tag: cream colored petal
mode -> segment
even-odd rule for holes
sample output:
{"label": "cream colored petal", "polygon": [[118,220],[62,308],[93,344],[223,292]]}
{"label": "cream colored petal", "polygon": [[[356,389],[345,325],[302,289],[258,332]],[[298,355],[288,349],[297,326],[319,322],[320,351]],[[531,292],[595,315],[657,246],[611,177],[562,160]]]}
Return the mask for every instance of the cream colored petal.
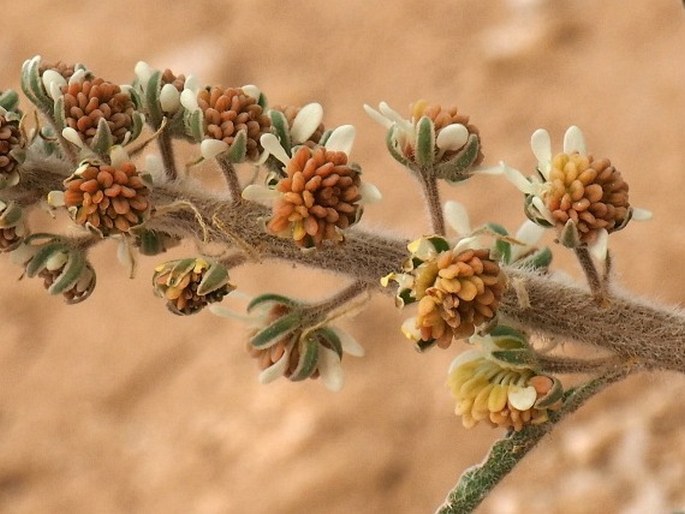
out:
{"label": "cream colored petal", "polygon": [[387,129],[390,129],[394,125],[394,121],[389,119],[379,112],[367,104],[364,104],[363,107],[366,113],[375,121],[380,124]]}
{"label": "cream colored petal", "polygon": [[134,72],[142,86],[146,85],[149,80],[151,76],[153,71],[147,63],[143,61],[137,61],[139,62],[135,65]]}
{"label": "cream colored petal", "polygon": [[401,331],[406,338],[412,341],[416,342],[420,340],[421,336],[420,331],[416,327],[417,317],[412,317],[406,319],[401,326]]}
{"label": "cream colored petal", "polygon": [[161,107],[164,112],[173,113],[177,112],[181,105],[180,97],[181,93],[171,84],[164,84],[161,89],[159,98]]}
{"label": "cream colored petal", "polygon": [[70,127],[63,128],[62,135],[64,139],[80,148],[84,148],[84,144],[76,130]]}
{"label": "cream colored petal", "polygon": [[67,82],[65,78],[60,74],[56,70],[48,69],[43,72],[42,79],[43,84],[45,89],[52,98],[53,100],[57,100],[58,97],[61,96],[61,87],[66,86]]}
{"label": "cream colored petal", "polygon": [[262,203],[270,203],[277,199],[281,194],[280,192],[262,185],[251,184],[245,187],[242,192],[242,198],[251,201]]}
{"label": "cream colored petal", "polygon": [[197,98],[197,93],[188,87],[186,82],[186,87],[183,91],[180,96],[180,102],[183,107],[189,111],[193,111],[199,109]]}
{"label": "cream colored petal", "polygon": [[515,408],[521,411],[525,411],[532,408],[537,398],[537,393],[533,386],[524,387],[516,386],[509,386],[508,399],[510,404]]}
{"label": "cream colored petal", "polygon": [[261,94],[260,88],[255,85],[251,84],[249,84],[241,87],[241,88],[245,94],[249,96],[258,100],[260,98]]}
{"label": "cream colored petal", "polygon": [[530,181],[519,171],[515,169],[510,167],[503,161],[501,161],[500,164],[504,172],[505,177],[518,189],[522,192],[527,194],[531,194],[535,191]]}
{"label": "cream colored petal", "polygon": [[545,228],[529,220],[526,220],[517,231],[515,235],[516,240],[527,245],[533,246],[537,243],[545,232]]}
{"label": "cream colored petal", "polygon": [[120,145],[114,145],[110,151],[110,155],[111,165],[115,168],[120,168],[124,164],[131,161],[130,157],[125,149]]}
{"label": "cream colored petal", "polygon": [[605,262],[608,248],[608,233],[605,228],[598,231],[598,235],[596,239],[589,247],[590,252],[594,258],[601,262]]}
{"label": "cream colored petal", "polygon": [[584,136],[580,128],[576,126],[570,126],[567,130],[564,136],[563,149],[564,153],[570,154],[576,152],[582,155],[587,155],[587,153]]}
{"label": "cream colored petal", "polygon": [[448,375],[450,375],[460,366],[468,362],[485,357],[482,351],[478,349],[470,349],[463,352],[453,359],[449,367],[448,371]]}
{"label": "cream colored petal", "polygon": [[330,328],[336,334],[340,341],[344,352],[350,355],[357,357],[363,357],[365,353],[364,349],[359,342],[348,333],[342,329],[336,328]]}
{"label": "cream colored petal", "polygon": [[336,392],[341,390],[344,382],[343,372],[340,359],[336,352],[320,345],[319,352],[320,352],[319,356],[318,369],[322,380],[325,386],[331,391]]}
{"label": "cream colored petal", "polygon": [[351,125],[342,125],[333,130],[333,131],[325,144],[326,149],[334,151],[340,151],[349,156],[353,145],[356,133],[355,128]]}
{"label": "cream colored petal", "polygon": [[465,208],[461,203],[454,201],[446,201],[443,208],[445,220],[452,229],[459,235],[469,235],[472,231],[468,214]]}
{"label": "cream colored petal", "polygon": [[75,84],[82,82],[85,78],[86,72],[87,71],[82,68],[77,70],[76,70],[69,79],[68,81],[68,85]]}
{"label": "cream colored petal", "polygon": [[544,129],[538,129],[531,135],[531,149],[538,162],[537,167],[546,179],[549,177],[549,172],[551,168],[552,155],[551,144],[551,139],[549,133]]}
{"label": "cream colored petal", "polygon": [[290,131],[292,140],[294,144],[300,144],[308,140],[321,123],[323,116],[323,107],[318,103],[309,103],[301,108],[293,121]]}
{"label": "cream colored petal", "polygon": [[631,219],[638,221],[647,221],[652,219],[653,215],[651,211],[645,209],[639,208],[632,208],[632,215]]}
{"label": "cream colored petal", "polygon": [[260,143],[265,150],[267,152],[272,155],[282,163],[286,165],[290,162],[290,158],[283,147],[281,145],[278,139],[274,134],[269,133],[261,136]]}
{"label": "cream colored petal", "polygon": [[156,178],[164,177],[164,167],[163,162],[160,156],[156,154],[148,154],[145,158],[145,163],[144,170]]}
{"label": "cream colored petal", "polygon": [[360,203],[365,204],[370,204],[380,202],[382,198],[382,195],[379,189],[374,185],[370,183],[366,182],[362,182],[360,189],[361,200]]}
{"label": "cream colored petal", "polygon": [[439,131],[436,138],[436,146],[442,150],[458,150],[466,144],[469,134],[468,130],[464,125],[456,123],[458,124],[450,124]]}
{"label": "cream colored petal", "polygon": [[283,376],[288,366],[290,353],[290,349],[287,349],[278,361],[262,371],[258,377],[259,382],[263,384],[268,384]]}
{"label": "cream colored petal", "polygon": [[229,146],[226,142],[222,140],[212,139],[204,139],[201,143],[200,147],[201,151],[201,154],[204,159],[211,159],[215,157],[228,150]]}
{"label": "cream colored petal", "polygon": [[64,192],[55,190],[49,192],[47,196],[47,202],[50,207],[54,207],[56,208],[65,206],[64,197]]}

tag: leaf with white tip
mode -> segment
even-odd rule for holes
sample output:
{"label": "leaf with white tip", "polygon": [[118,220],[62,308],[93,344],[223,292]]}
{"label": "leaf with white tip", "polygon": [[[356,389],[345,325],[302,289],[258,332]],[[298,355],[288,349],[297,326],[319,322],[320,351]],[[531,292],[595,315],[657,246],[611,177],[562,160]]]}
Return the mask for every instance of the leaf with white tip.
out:
{"label": "leaf with white tip", "polygon": [[268,114],[271,120],[271,125],[277,139],[280,143],[281,146],[288,151],[289,153],[293,145],[290,136],[290,132],[287,120],[284,114],[280,111],[271,109]]}
{"label": "leaf with white tip", "polygon": [[292,381],[300,381],[308,378],[316,371],[319,359],[320,350],[325,348],[319,344],[316,337],[308,337],[301,339],[294,344],[298,344],[299,355],[299,359],[296,367],[292,374],[288,377]]}

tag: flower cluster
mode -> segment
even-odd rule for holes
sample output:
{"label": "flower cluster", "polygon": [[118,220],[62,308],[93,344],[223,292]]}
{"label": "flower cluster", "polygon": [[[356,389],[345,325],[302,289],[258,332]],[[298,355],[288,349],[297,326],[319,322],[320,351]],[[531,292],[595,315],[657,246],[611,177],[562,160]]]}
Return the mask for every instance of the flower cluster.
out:
{"label": "flower cluster", "polygon": [[317,103],[311,103],[301,107],[297,106],[275,106],[270,108],[268,112],[271,119],[272,128],[280,144],[291,157],[293,148],[299,145],[305,145],[311,148],[325,143],[325,139],[331,133],[326,131],[322,122],[323,114],[323,107]]}
{"label": "flower cluster", "polygon": [[235,287],[229,282],[228,270],[222,265],[202,258],[189,258],[166,262],[156,267],[152,281],[155,293],[159,296],[166,299],[168,309],[173,313],[179,315],[190,315],[198,312],[210,303],[219,302]]}
{"label": "flower cluster", "polygon": [[528,180],[518,171],[504,166],[507,176],[526,196],[526,214],[534,222],[543,226],[555,227],[562,243],[568,246],[589,245],[596,256],[602,258],[606,252],[607,237],[609,233],[622,229],[631,218],[646,219],[650,216],[646,211],[635,209],[629,204],[628,185],[608,159],[596,159],[587,153],[583,134],[578,127],[572,126],[567,131],[564,138],[563,151],[553,157],[549,133],[542,129],[535,131],[531,138],[532,150],[538,161],[536,174]]}
{"label": "flower cluster", "polygon": [[429,173],[435,177],[452,182],[459,182],[469,177],[473,172],[472,168],[479,165],[484,157],[481,148],[479,132],[475,126],[469,123],[469,117],[459,113],[456,107],[444,108],[438,105],[430,105],[422,99],[411,106],[411,119],[406,119],[382,101],[379,105],[378,111],[365,104],[365,111],[388,130],[386,140],[388,150],[396,160],[422,176]]}
{"label": "flower cluster", "polygon": [[16,185],[19,181],[19,166],[23,158],[23,150],[25,143],[22,133],[19,127],[19,117],[14,113],[8,111],[0,106],[0,189]]}
{"label": "flower cluster", "polygon": [[[362,356],[364,352],[362,347],[350,336],[342,330],[317,323],[309,317],[308,305],[296,301],[290,298],[274,294],[265,294],[253,299],[247,307],[254,327],[247,345],[248,353],[257,361],[260,371],[259,380],[263,383],[269,383],[280,377],[284,377],[292,381],[321,378],[327,388],[334,391],[341,390],[343,383],[343,374],[341,362],[344,352],[354,356]],[[230,317],[235,316],[232,312],[219,306],[212,307],[212,311],[218,315]],[[314,328],[309,328],[312,323],[316,323]]]}
{"label": "flower cluster", "polygon": [[22,209],[13,202],[6,203],[0,199],[0,252],[8,252],[14,250],[22,241],[27,232],[24,221],[24,217]]}
{"label": "flower cluster", "polygon": [[201,150],[204,158],[211,158],[225,153],[231,162],[240,162],[246,159],[257,162],[260,158],[263,150],[260,143],[261,136],[270,132],[271,120],[264,110],[264,99],[257,87],[249,85],[238,88],[225,88],[217,86],[201,88],[197,87],[194,80],[187,80],[180,100],[186,111],[186,129],[189,135],[197,141],[201,141]]}
{"label": "flower cluster", "polygon": [[43,284],[46,290],[52,295],[61,294],[68,304],[80,303],[89,297],[96,285],[96,276],[93,267],[87,260],[82,251],[70,245],[68,241],[58,236],[47,234],[35,234],[25,238],[23,242],[11,253],[12,260],[25,268],[25,275],[30,278],[37,276],[43,279]]}
{"label": "flower cluster", "polygon": [[291,158],[274,135],[269,133],[261,138],[262,144],[268,152],[285,165],[280,176],[268,186],[248,186],[243,192],[243,197],[252,200],[273,200],[272,216],[267,225],[267,230],[275,235],[292,239],[297,244],[305,248],[317,247],[324,241],[339,242],[343,240],[342,231],[358,221],[362,213],[362,202],[376,200],[381,196],[374,186],[362,184],[359,168],[347,161],[354,137],[354,128],[348,125],[334,129],[324,146],[297,146]]}
{"label": "flower cluster", "polygon": [[97,231],[105,236],[128,232],[131,227],[138,225],[145,220],[151,209],[149,197],[149,178],[139,173],[133,163],[127,160],[127,155],[118,156],[114,151],[111,165],[95,161],[86,161],[64,182],[65,192],[54,191],[49,195],[48,202],[53,207],[65,206],[76,223]]}
{"label": "flower cluster", "polygon": [[462,239],[453,249],[443,237],[433,236],[413,241],[408,248],[411,254],[405,265],[405,273],[390,273],[380,282],[386,287],[391,279],[398,283],[397,302],[399,306],[418,301],[418,316],[407,320],[402,328],[406,336],[417,343],[418,348],[422,350],[435,345],[446,349],[454,339],[470,337],[478,327],[494,319],[499,302],[505,288],[505,278],[497,262],[490,257],[490,249],[470,246],[478,242],[471,238]]}
{"label": "flower cluster", "polygon": [[538,424],[548,421],[550,411],[560,408],[563,391],[560,383],[557,379],[538,372],[530,365],[516,365],[503,358],[517,352],[527,351],[527,340],[523,335],[507,327],[498,327],[485,337],[473,336],[470,341],[482,348],[465,351],[451,363],[448,378],[448,385],[456,401],[456,414],[461,416],[465,427],[469,429],[481,421],[486,421],[494,427],[500,427],[519,431],[529,424]]}

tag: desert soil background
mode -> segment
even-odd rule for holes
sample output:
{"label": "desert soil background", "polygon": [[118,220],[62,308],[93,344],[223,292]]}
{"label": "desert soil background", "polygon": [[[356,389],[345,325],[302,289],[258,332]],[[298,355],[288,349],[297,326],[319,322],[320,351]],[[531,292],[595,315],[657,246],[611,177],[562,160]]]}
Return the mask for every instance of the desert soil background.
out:
{"label": "desert soil background", "polygon": [[[501,432],[484,427],[463,430],[445,386],[446,367],[462,346],[419,356],[398,332],[404,313],[396,312],[389,297],[375,297],[357,318],[342,323],[366,346],[366,358],[345,360],[346,386],[338,395],[327,392],[319,382],[257,384],[255,364],[244,354],[245,327],[205,313],[189,318],[172,317],[150,291],[149,276],[158,259],[144,258],[133,281],[115,259],[115,244],[106,243],[92,251],[99,284],[90,300],[72,308],[45,294],[38,280],[17,281],[20,271],[3,258],[0,304],[0,511],[4,513],[255,513],[432,513],[465,468],[478,462]],[[678,0],[568,0],[329,2],[260,0],[195,2],[3,0],[0,57],[2,88],[17,88],[21,61],[37,53],[52,61],[83,62],[105,79],[129,84],[137,60],[199,76],[205,83],[231,85],[257,83],[274,104],[322,101],[328,126],[352,122],[359,131],[353,156],[385,194],[383,203],[369,207],[361,224],[409,237],[425,233],[428,224],[414,185],[383,150],[383,131],[362,113],[362,104],[385,100],[402,111],[417,98],[459,106],[481,129],[488,163],[502,159],[523,170],[535,165],[527,143],[534,128],[548,127],[557,146],[568,124],[581,125],[593,153],[611,158],[631,184],[631,203],[654,210],[653,222],[633,225],[612,237],[618,280],[624,288],[671,304],[683,303],[685,235],[680,217],[685,179],[685,10]],[[634,377],[594,400],[556,430],[483,504],[481,513],[660,513],[685,508],[684,378],[670,373]],[[271,263],[237,270],[232,279],[248,294],[273,291],[315,298],[329,294],[343,280]],[[481,178],[464,187],[442,189],[445,199],[458,199],[468,206],[473,222],[502,221],[512,230],[522,221],[519,194],[502,179]],[[557,268],[578,277],[577,266],[557,247]],[[38,214],[33,223],[56,231],[65,224]],[[194,251],[188,245],[169,254],[170,258]],[[215,184],[213,170],[197,172]]]}

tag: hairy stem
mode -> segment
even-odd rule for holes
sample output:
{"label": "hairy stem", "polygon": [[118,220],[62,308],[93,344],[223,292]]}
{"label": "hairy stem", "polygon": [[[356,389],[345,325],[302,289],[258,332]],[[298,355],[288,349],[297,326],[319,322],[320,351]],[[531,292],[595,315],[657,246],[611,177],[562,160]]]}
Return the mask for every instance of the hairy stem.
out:
{"label": "hairy stem", "polygon": [[177,178],[178,174],[175,161],[172,139],[169,131],[165,126],[159,134],[157,140],[166,176],[170,180],[174,180]]}
{"label": "hairy stem", "polygon": [[543,437],[552,431],[556,424],[569,414],[576,410],[588,399],[605,389],[609,385],[626,377],[633,369],[628,367],[614,369],[568,392],[561,409],[550,414],[550,421],[540,425],[529,425],[519,432],[513,432],[494,444],[484,462],[467,470],[460,478],[456,487],[449,493],[445,502],[436,512],[436,514],[466,514],[472,512],[485,498],[490,492],[540,441]]}
{"label": "hairy stem", "polygon": [[[501,319],[504,323],[548,336],[587,344],[608,350],[626,359],[637,359],[647,368],[685,372],[685,315],[677,311],[650,304],[625,295],[612,294],[606,305],[599,305],[593,295],[583,288],[556,281],[552,277],[506,266],[504,271],[513,285],[505,291],[498,310]],[[316,251],[304,252],[291,241],[268,234],[264,229],[264,221],[270,217],[270,210],[253,202],[243,201],[236,203],[211,193],[187,190],[182,183],[159,184],[153,190],[151,199],[159,210],[147,223],[146,228],[163,231],[176,236],[194,239],[201,246],[209,242],[221,245],[228,251],[238,250],[257,260],[278,259],[330,271],[365,283],[371,289],[393,292],[380,286],[379,279],[391,271],[401,270],[403,261],[407,258],[407,241],[355,228],[346,231],[343,244],[324,246]],[[53,167],[33,165],[22,167],[22,180],[19,186],[2,192],[3,201],[18,200],[25,206],[30,199],[44,198],[50,190],[61,189],[67,167],[57,170]],[[181,206],[167,209],[163,207],[173,204]],[[520,302],[523,291],[526,302]]]}
{"label": "hairy stem", "polygon": [[596,373],[619,365],[624,360],[617,356],[592,359],[582,359],[561,357],[545,355],[539,353],[535,355],[535,361],[536,368],[543,372],[553,374],[588,373]]}
{"label": "hairy stem", "polygon": [[604,302],[606,297],[606,284],[600,275],[593,261],[587,246],[583,245],[574,248],[574,252],[586,277],[590,289],[600,303]]}
{"label": "hairy stem", "polygon": [[432,228],[435,234],[444,236],[446,232],[444,217],[442,209],[437,181],[433,176],[422,176],[419,179],[423,187],[424,196],[429,212],[431,220]]}
{"label": "hairy stem", "polygon": [[229,190],[232,199],[235,204],[241,201],[242,188],[239,181],[234,165],[227,158],[219,156],[216,159],[221,169]]}
{"label": "hairy stem", "polygon": [[356,297],[362,294],[368,290],[368,284],[362,281],[357,280],[331,297],[313,305],[310,309],[314,315],[324,315],[342,306]]}

